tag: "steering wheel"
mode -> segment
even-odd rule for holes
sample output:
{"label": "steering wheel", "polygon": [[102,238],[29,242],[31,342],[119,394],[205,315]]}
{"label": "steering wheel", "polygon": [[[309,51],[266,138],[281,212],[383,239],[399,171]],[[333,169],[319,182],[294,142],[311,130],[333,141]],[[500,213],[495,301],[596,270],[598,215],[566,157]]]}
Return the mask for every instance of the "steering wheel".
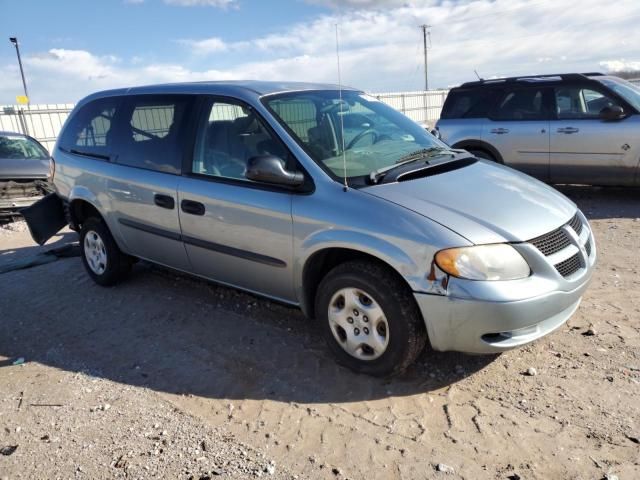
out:
{"label": "steering wheel", "polygon": [[225,176],[237,178],[242,178],[246,169],[246,164],[239,159],[230,155],[225,152],[217,150],[210,150],[205,153],[205,166],[207,173],[218,176]]}
{"label": "steering wheel", "polygon": [[371,128],[367,128],[359,133],[349,142],[345,148],[345,150],[349,150],[359,142],[363,138],[367,135],[371,135],[373,138],[372,144],[375,144],[378,140],[378,135],[375,130]]}

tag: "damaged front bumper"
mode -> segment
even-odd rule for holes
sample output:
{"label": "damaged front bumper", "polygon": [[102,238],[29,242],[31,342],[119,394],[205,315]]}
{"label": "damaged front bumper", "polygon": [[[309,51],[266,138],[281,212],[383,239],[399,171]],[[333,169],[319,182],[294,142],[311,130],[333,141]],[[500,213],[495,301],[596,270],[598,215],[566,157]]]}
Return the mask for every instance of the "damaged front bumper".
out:
{"label": "damaged front bumper", "polygon": [[21,214],[22,209],[26,208],[42,198],[46,195],[51,192],[51,188],[47,181],[43,180],[29,180],[25,181],[17,180],[0,180],[0,218],[17,216]]}

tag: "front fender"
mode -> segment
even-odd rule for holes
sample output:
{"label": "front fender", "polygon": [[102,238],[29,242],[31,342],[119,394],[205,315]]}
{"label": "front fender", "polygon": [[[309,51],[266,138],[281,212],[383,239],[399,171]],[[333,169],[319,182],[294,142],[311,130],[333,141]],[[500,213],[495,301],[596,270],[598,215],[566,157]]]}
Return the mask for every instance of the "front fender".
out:
{"label": "front fender", "polygon": [[[408,284],[412,291],[430,291],[434,293],[432,282],[426,277],[427,262],[423,265],[415,259],[425,260],[432,255],[428,246],[415,244],[405,245],[406,241],[395,239],[397,243],[392,242],[391,240],[375,236],[368,233],[344,229],[337,229],[332,228],[316,232],[304,240],[298,247],[294,265],[294,283],[297,297],[304,309],[306,300],[305,269],[309,261],[317,254],[323,251],[336,248],[351,250],[368,255],[384,263],[398,273]],[[415,254],[415,258],[407,254],[408,250]],[[399,244],[406,249],[400,248]]]}

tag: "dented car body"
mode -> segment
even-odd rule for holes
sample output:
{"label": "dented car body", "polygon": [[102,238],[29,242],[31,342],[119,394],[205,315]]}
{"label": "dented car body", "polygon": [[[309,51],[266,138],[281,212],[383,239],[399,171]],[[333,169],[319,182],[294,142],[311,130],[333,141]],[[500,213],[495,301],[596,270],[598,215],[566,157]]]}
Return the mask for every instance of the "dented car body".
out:
{"label": "dented car body", "polygon": [[[481,353],[499,352],[529,343],[561,326],[576,310],[594,269],[597,251],[588,222],[574,203],[555,190],[519,172],[474,157],[464,151],[453,150],[396,111],[356,90],[316,84],[260,82],[204,82],[116,90],[92,95],[78,104],[55,147],[55,189],[69,216],[73,228],[80,231],[85,267],[95,281],[106,286],[118,280],[129,258],[140,258],[294,305],[321,322],[325,336],[337,359],[355,370],[380,376],[398,372],[414,360],[427,340],[434,349]],[[168,124],[149,124],[149,109],[169,119]]]}

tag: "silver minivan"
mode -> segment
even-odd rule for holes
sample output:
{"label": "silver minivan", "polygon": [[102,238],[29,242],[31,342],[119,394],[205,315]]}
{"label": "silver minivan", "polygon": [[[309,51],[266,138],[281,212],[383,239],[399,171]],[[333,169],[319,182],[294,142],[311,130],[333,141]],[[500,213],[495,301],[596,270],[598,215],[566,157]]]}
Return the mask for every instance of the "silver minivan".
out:
{"label": "silver minivan", "polygon": [[433,349],[480,353],[500,352],[532,342],[560,327],[577,308],[594,269],[597,249],[587,220],[569,199],[529,176],[450,148],[394,109],[356,90],[327,85],[246,81],[176,84],[115,90],[93,94],[80,102],[66,123],[53,152],[55,197],[49,197],[25,214],[27,218],[48,218],[47,222],[28,221],[35,239],[41,244],[67,221],[80,235],[82,259],[89,275],[100,285],[112,286],[126,275],[138,258],[300,307],[307,316],[316,320],[338,361],[359,372],[382,376],[400,372],[414,361],[428,341]]}

